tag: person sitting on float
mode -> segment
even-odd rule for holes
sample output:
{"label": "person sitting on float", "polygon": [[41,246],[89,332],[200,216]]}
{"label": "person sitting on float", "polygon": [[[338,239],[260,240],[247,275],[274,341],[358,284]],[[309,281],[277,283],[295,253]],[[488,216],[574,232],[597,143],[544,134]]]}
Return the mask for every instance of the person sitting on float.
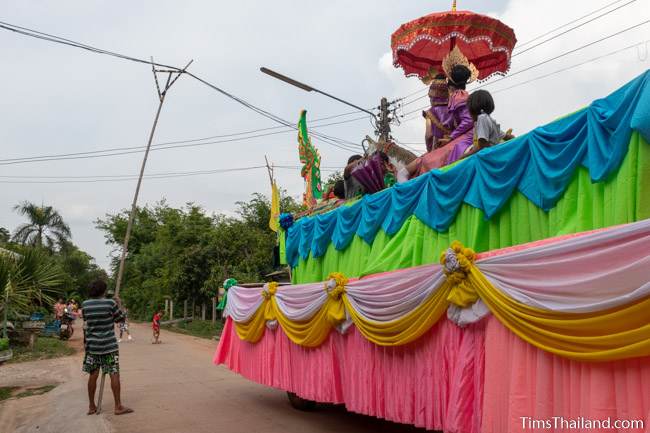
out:
{"label": "person sitting on float", "polygon": [[398,181],[402,182],[406,180],[428,172],[433,169],[450,164],[461,158],[468,147],[472,146],[474,122],[467,108],[468,93],[465,89],[467,84],[475,80],[478,75],[478,71],[456,47],[443,61],[443,69],[447,77],[447,83],[449,91],[449,97],[448,108],[451,119],[451,131],[449,135],[437,140],[439,147],[416,159],[398,173]]}
{"label": "person sitting on float", "polygon": [[361,155],[357,154],[351,156],[348,161],[343,173],[344,182],[345,190],[345,198],[350,199],[365,193],[363,185],[356,179],[352,175],[352,171],[356,166],[362,162],[363,158]]}
{"label": "person sitting on float", "polygon": [[438,74],[432,81],[430,85],[428,94],[431,106],[428,110],[421,112],[426,121],[425,140],[427,153],[441,146],[439,140],[450,135],[452,127],[452,118],[450,114],[448,106],[449,100],[449,90],[447,84],[445,74]]}
{"label": "person sitting on float", "polygon": [[463,157],[473,154],[484,148],[492,146],[514,138],[511,128],[505,132],[502,131],[499,124],[490,116],[496,107],[493,98],[489,92],[485,90],[476,90],[467,98],[467,106],[474,123],[473,145],[467,148]]}

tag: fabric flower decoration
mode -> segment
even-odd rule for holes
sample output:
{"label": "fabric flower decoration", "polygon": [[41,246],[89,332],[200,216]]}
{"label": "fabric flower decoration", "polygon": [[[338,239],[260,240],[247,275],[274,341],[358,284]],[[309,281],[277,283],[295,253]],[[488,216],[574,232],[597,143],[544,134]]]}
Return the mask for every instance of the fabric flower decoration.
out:
{"label": "fabric flower decoration", "polygon": [[285,231],[290,227],[292,226],[294,222],[294,218],[292,214],[288,213],[282,213],[280,216],[280,225]]}
{"label": "fabric flower decoration", "polygon": [[232,287],[237,285],[238,283],[239,282],[235,279],[233,278],[229,278],[225,280],[223,284],[224,289],[227,290]]}

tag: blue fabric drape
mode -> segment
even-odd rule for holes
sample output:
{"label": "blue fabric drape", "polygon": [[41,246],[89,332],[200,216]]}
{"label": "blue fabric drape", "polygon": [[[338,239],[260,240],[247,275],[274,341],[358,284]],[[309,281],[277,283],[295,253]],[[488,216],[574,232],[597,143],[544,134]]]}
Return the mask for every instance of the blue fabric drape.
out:
{"label": "blue fabric drape", "polygon": [[446,170],[435,170],[410,181],[371,195],[350,206],[340,208],[325,214],[300,219],[288,230],[286,242],[287,262],[295,267],[299,257],[305,259],[311,254],[315,257],[323,256],[331,241],[337,250],[346,249],[355,234],[371,244],[380,228],[390,235],[398,231],[406,219],[413,214],[434,230],[445,231],[452,223],[463,202],[482,210],[488,219],[497,213],[516,189],[537,206],[547,211],[553,207],[561,197],[577,168],[581,165],[588,169],[593,183],[605,180],[617,170],[626,155],[633,130],[637,130],[646,141],[650,141],[650,70],[603,99],[596,100],[588,107],[498,146],[486,149]]}

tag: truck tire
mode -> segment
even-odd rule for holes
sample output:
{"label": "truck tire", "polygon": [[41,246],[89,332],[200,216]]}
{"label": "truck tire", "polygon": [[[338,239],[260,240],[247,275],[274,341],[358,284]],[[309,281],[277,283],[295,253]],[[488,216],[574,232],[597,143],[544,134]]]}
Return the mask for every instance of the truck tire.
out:
{"label": "truck tire", "polygon": [[287,392],[287,396],[292,407],[298,410],[304,411],[308,411],[312,410],[316,408],[316,402],[310,400],[304,399],[295,394],[291,392]]}

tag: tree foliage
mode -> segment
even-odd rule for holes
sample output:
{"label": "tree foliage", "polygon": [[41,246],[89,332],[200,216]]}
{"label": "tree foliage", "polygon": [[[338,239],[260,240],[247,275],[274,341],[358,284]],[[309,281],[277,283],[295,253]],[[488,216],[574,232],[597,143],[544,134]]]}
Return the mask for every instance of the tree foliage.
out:
{"label": "tree foliage", "polygon": [[10,231],[3,227],[0,227],[0,245],[4,245],[8,243],[10,239]]}
{"label": "tree foliage", "polygon": [[[48,265],[52,272],[56,271],[57,279],[56,289],[58,295],[81,300],[87,298],[89,283],[98,278],[107,278],[106,272],[99,267],[91,256],[81,250],[70,241],[71,235],[70,229],[58,211],[50,206],[43,205],[39,206],[29,202],[22,202],[13,208],[26,217],[27,222],[21,225],[15,230],[13,239],[9,239],[9,230],[0,228],[0,243],[8,252],[4,256],[23,256],[28,258],[34,255],[38,255],[40,261],[47,261]],[[38,300],[32,307],[40,306],[44,308],[49,307]]]}
{"label": "tree foliage", "polygon": [[[237,218],[221,215],[208,215],[201,207],[191,203],[182,208],[172,208],[164,200],[151,207],[138,208],[134,220],[120,296],[132,314],[147,318],[169,298],[179,302],[185,300],[208,303],[226,278],[233,277],[241,281],[262,281],[264,275],[273,271],[273,249],[277,243],[276,234],[269,230],[270,202],[263,194],[254,194],[249,201],[237,203]],[[117,275],[118,259],[128,220],[128,211],[110,214],[96,221],[96,226],[105,233],[106,243],[114,247],[113,274]],[[297,211],[300,207],[289,197],[282,197],[281,202],[282,211]]]}
{"label": "tree foliage", "polygon": [[3,320],[3,336],[6,337],[6,319],[13,317],[18,314],[29,314],[36,306],[47,306],[53,303],[53,296],[57,294],[62,281],[62,272],[49,254],[38,248],[25,248],[18,253],[5,250],[0,251],[0,310]]}
{"label": "tree foliage", "polygon": [[66,241],[71,237],[71,232],[69,227],[64,221],[59,212],[52,207],[43,205],[40,206],[30,202],[26,201],[15,206],[14,210],[28,219],[28,222],[21,225],[15,230],[13,237],[14,241],[24,245],[30,245],[39,247],[44,246],[53,251],[57,246]]}
{"label": "tree foliage", "polygon": [[78,301],[88,298],[89,294],[88,292],[90,284],[97,279],[102,279],[107,280],[108,276],[104,270],[96,264],[94,258],[67,240],[61,246],[59,251],[53,257],[62,272],[62,281],[61,286],[64,290],[65,297],[69,299],[73,298]]}

